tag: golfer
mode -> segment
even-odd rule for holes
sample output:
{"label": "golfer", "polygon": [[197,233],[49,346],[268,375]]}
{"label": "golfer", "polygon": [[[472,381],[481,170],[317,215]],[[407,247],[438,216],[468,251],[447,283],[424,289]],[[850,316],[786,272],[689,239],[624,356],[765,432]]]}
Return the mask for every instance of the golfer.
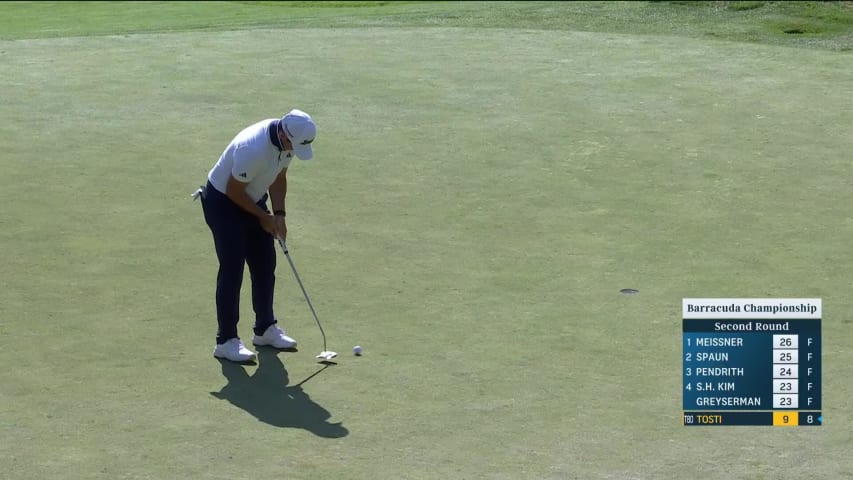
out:
{"label": "golfer", "polygon": [[[201,196],[205,220],[211,231],[219,264],[215,295],[218,326],[214,356],[237,362],[253,360],[255,353],[244,345],[238,336],[239,300],[245,264],[249,267],[252,291],[252,302],[255,315],[253,345],[283,349],[295,347],[297,342],[279,327],[273,309],[276,257],[274,242],[276,237],[285,238],[287,231],[285,222],[287,183],[286,173],[293,155],[302,160],[310,160],[313,156],[312,144],[316,133],[316,126],[311,117],[303,111],[293,109],[280,119],[267,119],[246,127],[232,140],[208,174],[207,184],[198,191],[196,196]],[[272,213],[266,204],[269,197]]]}

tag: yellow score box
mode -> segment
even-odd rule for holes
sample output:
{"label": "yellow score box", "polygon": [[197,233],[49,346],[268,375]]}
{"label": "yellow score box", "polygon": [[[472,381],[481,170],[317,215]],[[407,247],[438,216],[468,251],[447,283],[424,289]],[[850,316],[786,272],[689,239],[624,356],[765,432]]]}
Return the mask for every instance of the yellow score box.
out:
{"label": "yellow score box", "polygon": [[773,426],[798,426],[798,422],[799,414],[797,411],[773,411]]}

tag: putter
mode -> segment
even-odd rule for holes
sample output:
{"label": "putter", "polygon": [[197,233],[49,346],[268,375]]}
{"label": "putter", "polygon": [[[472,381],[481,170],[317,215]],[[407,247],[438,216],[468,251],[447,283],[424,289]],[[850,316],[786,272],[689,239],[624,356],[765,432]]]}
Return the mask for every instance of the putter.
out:
{"label": "putter", "polygon": [[323,342],[323,350],[315,357],[319,360],[324,361],[329,361],[336,357],[337,353],[327,349],[325,333],[307,293],[303,285],[292,260],[289,254],[288,249],[284,240],[280,238],[278,238],[279,243],[284,254],[287,259],[307,303],[312,313],[316,323],[319,328]]}

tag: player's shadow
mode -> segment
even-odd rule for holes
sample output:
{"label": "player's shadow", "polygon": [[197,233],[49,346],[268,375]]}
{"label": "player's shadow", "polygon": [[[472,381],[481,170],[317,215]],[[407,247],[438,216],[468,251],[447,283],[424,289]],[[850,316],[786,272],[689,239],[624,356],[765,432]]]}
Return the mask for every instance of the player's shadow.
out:
{"label": "player's shadow", "polygon": [[220,360],[223,374],[229,382],[218,392],[210,392],[214,397],[226,400],[257,418],[259,421],[278,427],[301,428],[311,432],[320,437],[339,438],[346,436],[350,432],[340,423],[329,423],[331,414],[321,406],[313,401],[303,390],[302,384],[327,368],[328,364],[296,385],[289,386],[289,376],[275,349],[260,347],[258,351],[258,367],[253,375],[249,375],[244,366],[225,360]]}

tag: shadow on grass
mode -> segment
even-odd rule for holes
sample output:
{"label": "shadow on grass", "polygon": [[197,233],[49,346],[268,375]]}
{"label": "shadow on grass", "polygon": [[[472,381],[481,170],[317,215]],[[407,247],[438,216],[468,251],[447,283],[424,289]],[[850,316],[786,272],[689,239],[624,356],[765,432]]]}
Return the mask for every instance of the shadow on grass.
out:
{"label": "shadow on grass", "polygon": [[325,365],[312,375],[295,385],[289,386],[290,379],[287,371],[279,358],[277,350],[268,348],[258,348],[258,367],[254,374],[250,376],[243,365],[220,359],[222,371],[228,382],[219,392],[210,392],[215,398],[226,400],[252,415],[260,421],[277,427],[302,428],[320,437],[339,438],[346,436],[350,432],[340,423],[328,423],[331,414],[321,406],[313,401],[303,390],[302,385],[330,366]]}

